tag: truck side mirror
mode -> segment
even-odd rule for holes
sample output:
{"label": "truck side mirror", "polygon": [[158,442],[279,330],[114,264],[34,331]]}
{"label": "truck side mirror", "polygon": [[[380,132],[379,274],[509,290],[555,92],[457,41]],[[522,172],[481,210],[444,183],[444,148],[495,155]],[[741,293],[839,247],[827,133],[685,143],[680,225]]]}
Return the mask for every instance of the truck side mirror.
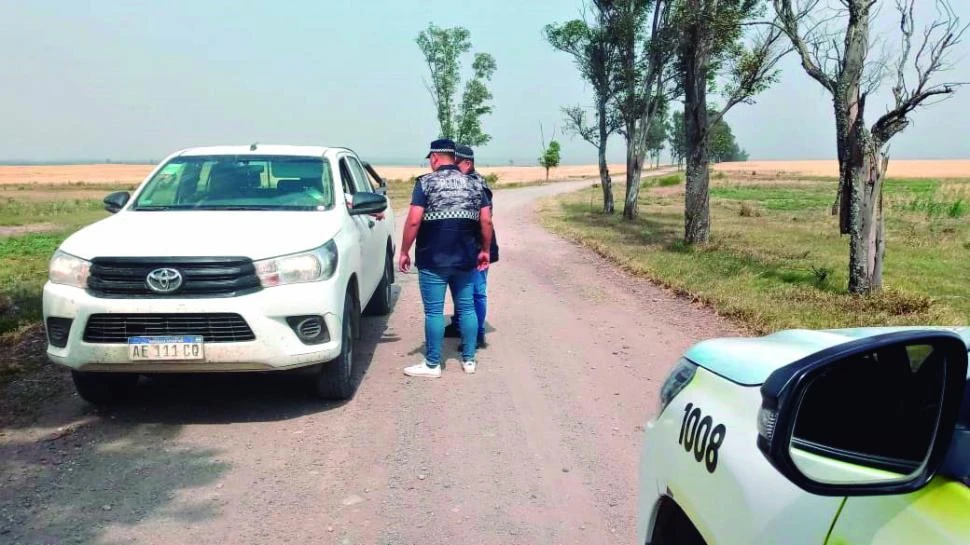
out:
{"label": "truck side mirror", "polygon": [[353,204],[349,212],[352,215],[369,215],[383,212],[387,209],[388,203],[387,199],[382,195],[376,193],[366,192],[359,192],[354,195]]}
{"label": "truck side mirror", "polygon": [[104,209],[111,213],[115,213],[121,210],[126,205],[130,198],[130,193],[125,191],[118,191],[120,192],[115,192],[108,195],[103,199]]}
{"label": "truck side mirror", "polygon": [[941,330],[909,330],[849,342],[821,351],[774,372],[761,388],[763,402],[758,418],[758,447],[771,463],[793,483],[810,493],[829,496],[849,496],[909,493],[922,487],[934,476],[947,455],[962,398],[967,374],[967,346],[959,335]]}

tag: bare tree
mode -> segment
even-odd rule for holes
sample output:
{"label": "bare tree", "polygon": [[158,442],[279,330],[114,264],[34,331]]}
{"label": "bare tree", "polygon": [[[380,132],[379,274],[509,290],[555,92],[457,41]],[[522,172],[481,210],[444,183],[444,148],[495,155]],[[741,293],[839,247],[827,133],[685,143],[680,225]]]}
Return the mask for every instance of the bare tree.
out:
{"label": "bare tree", "polygon": [[[773,25],[763,26],[752,35],[746,35],[745,30],[760,28],[752,25],[764,5],[761,0],[682,0],[678,3],[677,24],[680,34],[679,59],[684,95],[684,116],[686,173],[685,196],[685,242],[689,244],[707,242],[710,235],[710,205],[709,200],[711,127],[718,125],[727,113],[738,104],[752,103],[755,96],[767,88],[777,77],[777,63],[790,50],[781,46],[783,33]],[[707,105],[709,84],[712,79],[727,79],[724,89],[724,106],[711,114]]]}
{"label": "bare tree", "polygon": [[[896,0],[900,47],[895,63],[872,57],[874,47],[870,40],[870,31],[877,0],[839,0],[839,6],[834,8],[817,0],[773,0],[779,26],[790,39],[806,72],[833,96],[840,180],[836,205],[840,218],[840,233],[850,235],[849,292],[869,293],[881,290],[885,242],[882,190],[889,159],[888,143],[911,123],[909,116],[918,108],[949,97],[961,83],[934,81],[949,68],[948,58],[967,30],[953,10],[948,0],[935,0],[936,17],[917,35],[914,17],[916,0]],[[887,78],[894,78],[891,103],[887,112],[868,128],[865,121],[867,100]],[[920,0],[922,8],[928,0]]]}

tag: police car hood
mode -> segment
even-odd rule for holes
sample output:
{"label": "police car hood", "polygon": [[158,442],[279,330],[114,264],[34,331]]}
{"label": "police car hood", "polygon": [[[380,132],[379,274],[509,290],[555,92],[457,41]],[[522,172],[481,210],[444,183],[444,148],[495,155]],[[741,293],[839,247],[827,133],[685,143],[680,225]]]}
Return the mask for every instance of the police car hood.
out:
{"label": "police car hood", "polygon": [[61,250],[77,257],[88,260],[98,257],[146,257],[165,256],[198,257],[221,256],[246,257],[256,260],[311,250],[324,244],[336,235],[340,224],[332,211],[124,211],[88,226],[70,236],[61,246]]}
{"label": "police car hood", "polygon": [[728,338],[717,338],[698,343],[685,352],[685,357],[700,366],[733,382],[747,386],[761,385],[773,371],[822,350],[859,339],[893,332],[919,330],[943,330],[955,332],[961,336],[966,344],[970,345],[970,327],[916,327],[876,327],[821,330],[786,330],[762,337]]}

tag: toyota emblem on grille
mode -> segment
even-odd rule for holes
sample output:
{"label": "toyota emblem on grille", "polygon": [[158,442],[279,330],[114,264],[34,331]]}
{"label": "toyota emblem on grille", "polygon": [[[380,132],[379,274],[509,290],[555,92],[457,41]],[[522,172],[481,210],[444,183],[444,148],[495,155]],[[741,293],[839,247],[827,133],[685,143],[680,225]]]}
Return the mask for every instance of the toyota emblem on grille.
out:
{"label": "toyota emblem on grille", "polygon": [[182,275],[178,270],[170,268],[160,268],[150,271],[146,278],[146,285],[153,291],[157,293],[171,293],[179,289],[184,281]]}

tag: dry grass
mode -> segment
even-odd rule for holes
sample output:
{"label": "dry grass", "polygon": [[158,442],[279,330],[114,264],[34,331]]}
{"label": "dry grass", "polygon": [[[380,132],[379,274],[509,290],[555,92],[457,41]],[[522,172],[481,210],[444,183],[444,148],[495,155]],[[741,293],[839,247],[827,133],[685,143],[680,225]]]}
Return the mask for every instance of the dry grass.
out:
{"label": "dry grass", "polygon": [[[92,185],[116,187],[139,184],[151,171],[155,165],[93,164],[84,165],[0,166],[0,186],[23,186],[66,185],[73,185],[76,190],[83,190]],[[493,174],[498,175],[499,185],[545,180],[545,170],[537,166],[480,166],[478,170],[486,175]],[[598,166],[594,165],[567,165],[550,170],[550,180],[570,180],[598,176]],[[419,166],[374,166],[380,175],[390,180],[396,179],[409,180],[428,171],[427,165]],[[625,164],[610,165],[610,171],[615,177],[625,173]]]}
{"label": "dry grass", "polygon": [[[746,173],[750,176],[753,171],[759,177],[817,176],[826,177],[838,177],[839,173],[837,160],[804,160],[802,161],[755,161],[723,163],[714,166],[716,171],[727,173],[734,177],[741,173]],[[895,178],[970,178],[970,160],[894,160],[890,159],[887,176]]]}
{"label": "dry grass", "polygon": [[770,185],[726,178],[714,180],[711,193],[713,236],[709,244],[690,248],[683,244],[683,188],[656,188],[642,194],[640,220],[630,223],[600,214],[589,206],[595,190],[548,200],[543,205],[543,221],[554,231],[588,246],[628,270],[703,302],[757,332],[798,327],[820,328],[864,325],[965,324],[970,320],[970,269],[965,266],[970,245],[970,227],[964,219],[963,197],[970,188],[970,181],[891,180],[886,187],[888,245],[884,293],[874,297],[858,297],[846,294],[848,249],[846,238],[838,236],[837,219],[829,214],[836,182],[820,180],[780,180]]}

